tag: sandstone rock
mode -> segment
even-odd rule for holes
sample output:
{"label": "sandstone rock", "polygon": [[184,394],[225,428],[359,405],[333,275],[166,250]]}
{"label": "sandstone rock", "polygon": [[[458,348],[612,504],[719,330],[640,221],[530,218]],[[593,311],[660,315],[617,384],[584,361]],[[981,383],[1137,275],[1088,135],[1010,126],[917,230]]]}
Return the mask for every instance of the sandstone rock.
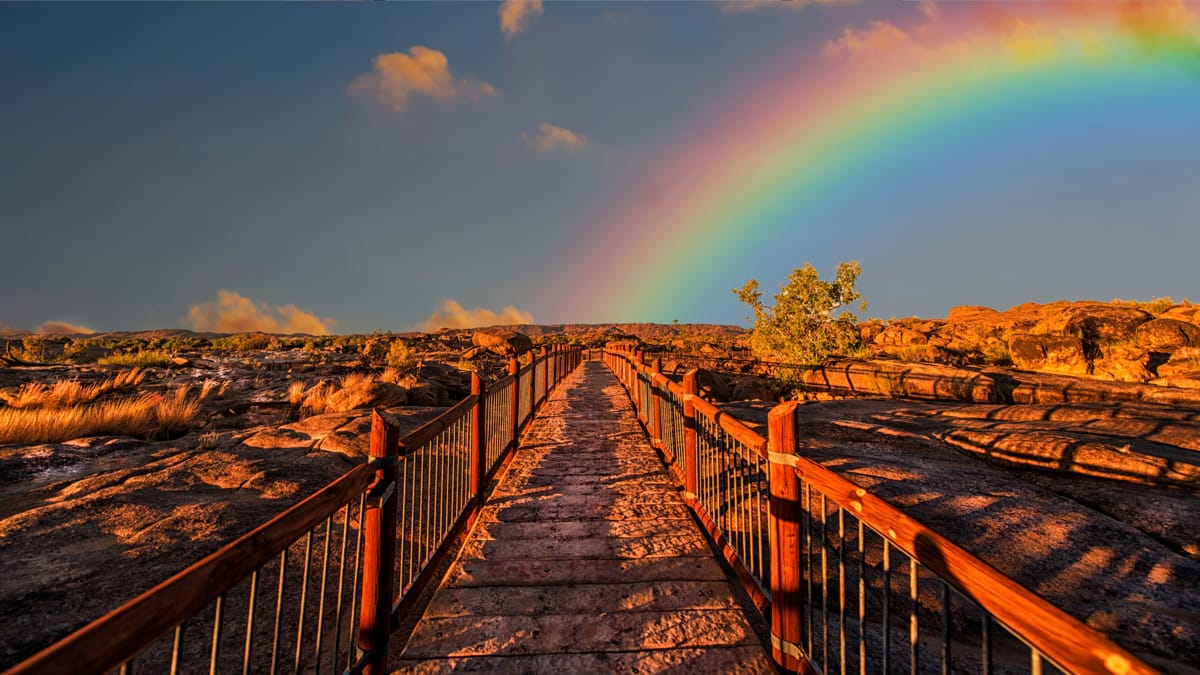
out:
{"label": "sandstone rock", "polygon": [[713,358],[729,358],[730,354],[726,351],[721,349],[710,343],[703,343],[698,350],[701,355]]}
{"label": "sandstone rock", "polygon": [[189,359],[181,357],[175,357],[171,359],[171,361],[175,367],[186,367],[192,364]]}
{"label": "sandstone rock", "polygon": [[1154,376],[1149,369],[1150,356],[1147,351],[1137,346],[1126,344],[1122,345],[1103,345],[1092,362],[1092,377],[1103,379],[1127,382],[1145,382]]}
{"label": "sandstone rock", "polygon": [[528,336],[511,330],[495,328],[477,329],[472,336],[472,342],[475,346],[484,348],[496,354],[504,356],[519,355],[532,349],[532,341]]}
{"label": "sandstone rock", "polygon": [[908,327],[893,325],[886,328],[873,339],[874,344],[881,346],[897,346],[918,345],[927,343],[928,337],[923,333]]}
{"label": "sandstone rock", "polygon": [[1194,324],[1200,324],[1200,305],[1191,304],[1174,306],[1160,314],[1159,318],[1173,319],[1183,321]]}
{"label": "sandstone rock", "polygon": [[871,344],[879,334],[883,332],[884,326],[877,322],[872,321],[859,324],[859,328],[861,341],[865,344]]}
{"label": "sandstone rock", "polygon": [[989,321],[994,321],[1000,314],[997,310],[984,306],[959,306],[951,309],[948,313],[947,318],[947,322],[956,323],[963,323],[967,322],[974,323],[978,322],[982,320]]}
{"label": "sandstone rock", "polygon": [[771,390],[761,379],[753,377],[739,377],[734,380],[730,396],[730,400],[736,401],[755,400],[765,401],[774,399]]}
{"label": "sandstone rock", "polygon": [[1021,369],[1070,374],[1088,374],[1089,364],[1085,354],[1083,341],[1079,338],[1062,336],[1017,334],[1010,339],[1008,347],[1010,355],[1016,367]]}
{"label": "sandstone rock", "polygon": [[1150,313],[1135,308],[1101,303],[1068,303],[1060,312],[1056,312],[1050,316],[1044,316],[1032,332],[1036,334],[1059,335],[1080,337],[1091,342],[1114,342],[1131,341],[1138,326],[1154,318]]}
{"label": "sandstone rock", "polygon": [[1193,371],[1174,375],[1167,377],[1162,377],[1150,380],[1151,384],[1162,386],[1191,389],[1200,389],[1200,371]]}
{"label": "sandstone rock", "polygon": [[482,357],[489,353],[489,351],[482,347],[475,347],[464,352],[462,356],[463,360],[471,360]]}
{"label": "sandstone rock", "polygon": [[708,370],[700,369],[697,374],[697,386],[699,394],[707,400],[712,401],[724,402],[729,400],[732,393],[728,383],[724,377],[718,374]]}
{"label": "sandstone rock", "polygon": [[449,400],[448,393],[444,387],[436,383],[430,382],[416,384],[407,389],[407,404],[414,406],[434,407],[447,405]]}
{"label": "sandstone rock", "polygon": [[326,409],[329,412],[343,412],[359,408],[384,407],[402,405],[407,402],[407,390],[395,384],[379,382],[361,382],[348,387],[344,387],[329,397]]}
{"label": "sandstone rock", "polygon": [[381,362],[386,359],[391,345],[391,341],[385,338],[375,338],[368,341],[361,346],[359,353],[364,357],[370,361]]}
{"label": "sandstone rock", "polygon": [[927,363],[910,363],[886,360],[831,359],[804,374],[804,385],[812,391],[834,391],[841,394],[883,396],[937,400],[996,402],[1002,400],[993,377],[977,371]]}
{"label": "sandstone rock", "polygon": [[1158,366],[1157,373],[1159,377],[1170,377],[1200,370],[1200,347],[1180,347],[1173,352],[1167,362]]}
{"label": "sandstone rock", "polygon": [[1157,351],[1172,351],[1176,348],[1190,346],[1200,346],[1200,326],[1180,320],[1167,318],[1160,318],[1149,321],[1138,326],[1136,330],[1135,337],[1137,344],[1150,350]]}

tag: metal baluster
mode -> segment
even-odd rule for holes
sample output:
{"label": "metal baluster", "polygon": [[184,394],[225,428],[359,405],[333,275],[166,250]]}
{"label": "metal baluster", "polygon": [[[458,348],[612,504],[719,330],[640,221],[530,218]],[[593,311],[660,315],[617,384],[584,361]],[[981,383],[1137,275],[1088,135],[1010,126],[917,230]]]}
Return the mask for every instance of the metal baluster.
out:
{"label": "metal baluster", "polygon": [[353,567],[354,571],[351,589],[351,605],[348,615],[350,624],[347,634],[347,661],[346,669],[350,668],[355,660],[355,644],[356,634],[354,621],[357,614],[359,594],[359,582],[363,549],[364,526],[366,494],[364,491],[359,498],[358,524],[355,548],[355,562]]}
{"label": "metal baluster", "polygon": [[243,665],[242,671],[243,675],[248,675],[250,671],[250,661],[252,649],[256,603],[256,597],[258,589],[258,584],[259,570],[255,569],[251,574],[248,606],[247,627],[246,639],[244,644]]}
{"label": "metal baluster", "polygon": [[1043,658],[1039,651],[1036,648],[1030,647],[1030,669],[1031,675],[1042,675],[1043,671]]}
{"label": "metal baluster", "polygon": [[213,634],[212,632],[212,642],[209,671],[210,675],[215,675],[217,671],[217,663],[219,655],[219,646],[221,634],[222,614],[224,599],[224,594],[220,594],[215,600]]}
{"label": "metal baluster", "polygon": [[865,636],[865,597],[866,593],[865,586],[865,532],[864,525],[861,519],[857,519],[858,567],[858,635],[859,661],[859,675],[866,675],[867,665],[867,658]]}
{"label": "metal baluster", "polygon": [[286,573],[288,553],[288,549],[284,549],[281,553],[279,579],[277,589],[276,609],[273,632],[273,642],[270,674],[274,675],[277,671],[278,655],[280,643],[280,637],[282,617],[282,607],[283,599],[286,589]]}
{"label": "metal baluster", "polygon": [[981,607],[981,612],[983,612],[981,626],[981,669],[982,675],[989,675],[992,671],[991,619],[989,615]]}
{"label": "metal baluster", "polygon": [[846,592],[845,551],[846,544],[845,533],[845,510],[838,506],[838,552],[839,598],[838,606],[839,616],[839,649],[840,671],[842,675],[846,675],[847,642],[846,637]]}
{"label": "metal baluster", "polygon": [[177,675],[181,664],[181,651],[184,628],[183,624],[178,624],[175,629],[172,646],[172,651],[171,662],[169,671],[170,675]]}
{"label": "metal baluster", "polygon": [[315,648],[314,652],[315,658],[315,675],[319,675],[321,666],[321,652],[325,601],[327,586],[330,540],[332,528],[332,515],[325,520],[325,537],[324,541],[320,591],[318,607]]}
{"label": "metal baluster", "polygon": [[297,624],[297,640],[294,655],[294,673],[300,673],[302,649],[303,649],[305,617],[309,580],[311,569],[312,535],[311,529],[306,536],[305,557],[301,587],[300,606]]}
{"label": "metal baluster", "polygon": [[941,587],[942,591],[941,595],[942,613],[941,637],[942,643],[941,647],[942,669],[943,675],[949,675],[951,671],[950,619],[950,590],[948,584],[941,580]]}
{"label": "metal baluster", "polygon": [[881,673],[887,675],[890,656],[890,593],[891,589],[890,550],[890,542],[884,537],[882,555],[883,589],[881,614],[882,636],[882,662]]}
{"label": "metal baluster", "polygon": [[918,581],[917,562],[915,558],[910,557],[910,616],[910,671],[914,673],[918,672],[918,639],[919,635],[918,618]]}
{"label": "metal baluster", "polygon": [[829,588],[828,571],[828,553],[827,549],[828,535],[827,508],[826,497],[822,492],[820,496],[821,514],[821,552],[822,586],[821,590],[822,600],[822,661],[821,666],[823,671],[828,668],[828,640],[829,636],[828,605]]}
{"label": "metal baluster", "polygon": [[335,633],[333,645],[333,667],[337,668],[338,652],[341,642],[342,620],[342,612],[345,586],[344,581],[345,562],[348,539],[350,512],[349,502],[342,509],[343,519],[337,588],[337,600],[335,612]]}
{"label": "metal baluster", "polygon": [[812,534],[813,524],[811,485],[805,480],[802,485],[805,503],[803,525],[806,596],[805,610],[807,629],[807,652],[810,656],[815,654],[814,631],[814,617],[813,570],[813,538]]}

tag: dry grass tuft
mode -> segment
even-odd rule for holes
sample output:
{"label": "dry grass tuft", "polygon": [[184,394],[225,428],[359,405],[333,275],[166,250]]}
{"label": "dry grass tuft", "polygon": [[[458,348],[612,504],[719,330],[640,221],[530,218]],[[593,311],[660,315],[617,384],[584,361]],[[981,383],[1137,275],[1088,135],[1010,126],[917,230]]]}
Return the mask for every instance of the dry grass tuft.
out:
{"label": "dry grass tuft", "polygon": [[322,381],[308,389],[304,394],[302,400],[302,412],[308,415],[317,415],[325,413],[329,398],[339,389],[334,383],[327,381]]}
{"label": "dry grass tuft", "polygon": [[146,370],[139,368],[134,368],[99,382],[84,385],[77,380],[62,380],[51,383],[27,383],[14,390],[0,391],[0,399],[13,408],[45,408],[56,409],[80,405],[92,402],[104,394],[124,388],[140,384],[146,377]]}
{"label": "dry grass tuft", "polygon": [[201,404],[201,398],[191,396],[191,387],[182,385],[169,394],[144,394],[133,398],[54,408],[44,406],[25,408],[11,407],[0,409],[0,444],[19,443],[23,444],[57,442],[98,435],[122,435],[148,439],[171,437],[185,432],[194,426]]}
{"label": "dry grass tuft", "polygon": [[289,384],[288,393],[288,400],[292,408],[298,408],[302,403],[305,392],[305,385],[303,381],[295,380]]}

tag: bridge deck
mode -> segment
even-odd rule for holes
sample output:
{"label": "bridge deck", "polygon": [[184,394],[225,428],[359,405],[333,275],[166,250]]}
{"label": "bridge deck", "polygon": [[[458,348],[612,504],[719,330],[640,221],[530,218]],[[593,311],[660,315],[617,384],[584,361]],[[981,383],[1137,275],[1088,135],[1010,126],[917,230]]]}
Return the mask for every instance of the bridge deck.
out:
{"label": "bridge deck", "polygon": [[733,594],[728,580],[637,423],[633,409],[615,377],[599,362],[585,362],[558,388],[530,427],[508,470],[487,503],[461,554],[393,666],[403,672],[444,672],[453,670],[520,672],[653,672],[677,668],[692,672],[775,672]]}

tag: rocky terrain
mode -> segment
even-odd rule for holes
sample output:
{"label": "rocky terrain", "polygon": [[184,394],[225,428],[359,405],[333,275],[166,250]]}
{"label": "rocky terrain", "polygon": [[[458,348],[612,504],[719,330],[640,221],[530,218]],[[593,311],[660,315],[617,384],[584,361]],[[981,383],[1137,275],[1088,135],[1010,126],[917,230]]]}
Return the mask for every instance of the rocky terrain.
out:
{"label": "rocky terrain", "polygon": [[468,393],[472,370],[491,380],[504,375],[510,358],[546,344],[632,342],[656,353],[673,377],[700,365],[701,393],[754,424],[781,397],[807,398],[805,434],[813,457],[910,510],[917,518],[955,535],[959,543],[1106,632],[1135,636],[1134,648],[1168,671],[1191,672],[1186,655],[1200,651],[1200,529],[1200,308],[1185,304],[1054,303],[1005,309],[955,308],[944,321],[907,319],[860,324],[865,346],[857,353],[816,366],[792,367],[756,361],[745,348],[748,333],[738,327],[637,324],[537,326],[349,336],[219,335],[167,330],[82,336],[18,336],[0,340],[0,418],[48,406],[54,383],[74,382],[89,406],[143,398],[149,407],[176,399],[185,405],[177,420],[112,432],[30,441],[0,440],[0,611],[8,620],[0,631],[0,668],[8,666],[261,523],[362,461],[370,407],[383,406],[416,427]]}

